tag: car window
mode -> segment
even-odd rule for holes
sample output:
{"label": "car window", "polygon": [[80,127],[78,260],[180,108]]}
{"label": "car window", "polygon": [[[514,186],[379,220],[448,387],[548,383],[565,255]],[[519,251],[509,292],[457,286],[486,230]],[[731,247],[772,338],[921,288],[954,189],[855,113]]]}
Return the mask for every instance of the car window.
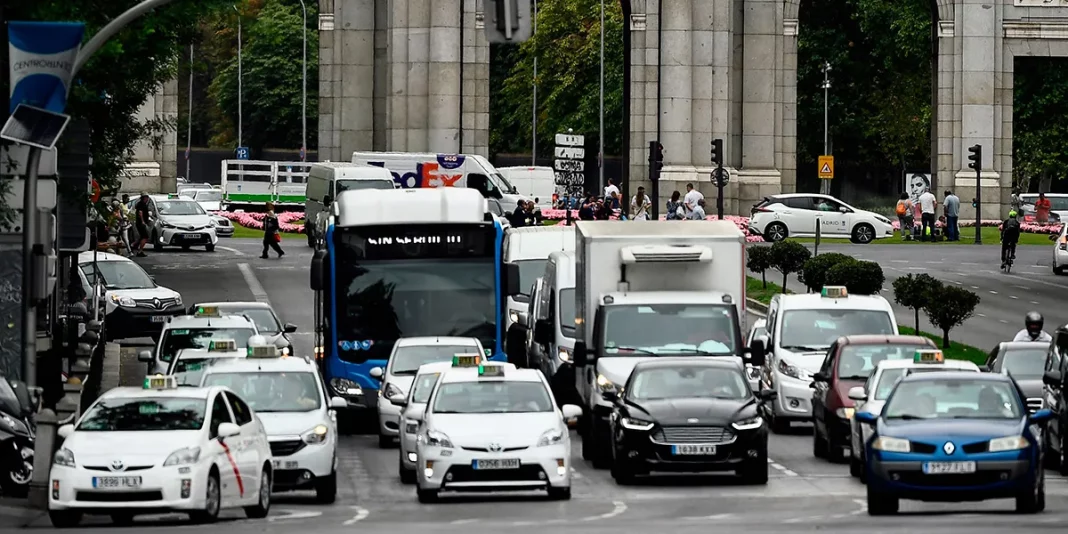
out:
{"label": "car window", "polygon": [[633,378],[627,390],[627,398],[639,401],[691,398],[745,399],[751,395],[751,387],[740,370],[731,368],[711,367],[681,366],[677,367],[661,367],[639,371]]}
{"label": "car window", "polygon": [[427,403],[441,373],[425,373],[417,376],[412,392],[411,403],[423,404]]}
{"label": "car window", "polygon": [[224,306],[220,306],[219,311],[224,314],[229,315],[244,315],[251,319],[256,325],[258,332],[265,335],[274,335],[282,332],[282,327],[274,314],[270,309],[264,308],[247,308]]}
{"label": "car window", "polygon": [[249,338],[256,333],[250,328],[198,328],[180,329],[176,328],[166,330],[161,341],[161,348],[159,356],[159,360],[163,362],[170,362],[179,351],[185,349],[191,349],[208,350],[211,341],[233,340],[239,349],[247,348]]}
{"label": "car window", "polygon": [[149,275],[137,264],[131,261],[97,261],[95,270],[92,262],[79,265],[90,286],[94,286],[96,273],[100,274],[100,280],[106,289],[111,290],[142,289],[149,289],[157,286]]}
{"label": "car window", "polygon": [[497,381],[445,382],[439,387],[433,403],[433,413],[440,414],[520,413],[550,412],[556,409],[543,382]]}
{"label": "car window", "polygon": [[207,213],[197,202],[188,200],[169,200],[165,201],[157,202],[158,210],[161,215],[181,216],[188,215],[202,215]]}
{"label": "car window", "polygon": [[779,199],[781,203],[790,208],[796,209],[809,210],[813,210],[813,202],[811,197],[792,197]]}
{"label": "car window", "polygon": [[843,348],[838,359],[838,375],[840,379],[853,379],[858,380],[868,378],[880,362],[890,360],[912,360],[917,350],[927,350],[931,348],[924,344],[908,344],[902,345],[892,344],[879,344],[877,345],[849,345]]}
{"label": "car window", "polygon": [[92,407],[80,420],[77,427],[77,431],[114,431],[121,432],[142,431],[197,430],[203,427],[207,402],[203,399],[175,397],[161,397],[155,398],[137,397],[135,398],[110,398],[102,400]]}
{"label": "car window", "polygon": [[414,376],[420,367],[425,364],[451,361],[456,354],[469,354],[478,352],[477,346],[473,345],[458,345],[410,346],[398,347],[392,357],[391,373],[395,375],[407,375]]}
{"label": "car window", "polygon": [[842,206],[842,204],[832,199],[819,197],[813,197],[813,209],[823,212],[837,212]]}
{"label": "car window", "polygon": [[959,378],[954,377],[908,381],[899,383],[884,408],[883,415],[886,419],[1019,419],[1024,412],[1014,386],[1010,382]]}
{"label": "car window", "polygon": [[227,405],[221,394],[217,394],[213,402],[210,431],[210,438],[214,438],[218,436],[218,429],[221,424],[226,423],[232,423],[233,421],[227,407]]}
{"label": "car window", "polygon": [[315,376],[312,372],[261,372],[211,373],[206,376],[203,382],[203,386],[224,386],[239,394],[243,405],[246,401],[259,413],[282,412],[306,412],[317,410],[322,406],[321,391]]}
{"label": "car window", "polygon": [[250,410],[247,404],[234,394],[227,394],[229,405],[237,424],[243,426],[252,422],[253,418]]}
{"label": "car window", "polygon": [[890,316],[886,311],[877,310],[814,309],[812,310],[788,310],[783,315],[778,346],[788,350],[801,351],[826,349],[840,336],[867,334],[874,335],[896,335]]}
{"label": "car window", "polygon": [[1016,379],[1041,379],[1047,349],[1041,348],[1039,349],[1011,349],[1005,352],[999,359],[996,365],[996,371],[1009,374]]}

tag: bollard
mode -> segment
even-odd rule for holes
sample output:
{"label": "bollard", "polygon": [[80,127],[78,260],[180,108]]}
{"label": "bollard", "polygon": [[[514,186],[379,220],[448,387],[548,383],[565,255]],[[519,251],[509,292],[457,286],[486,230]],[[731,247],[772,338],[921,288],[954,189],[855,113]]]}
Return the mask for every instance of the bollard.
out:
{"label": "bollard", "polygon": [[45,408],[36,415],[36,433],[34,453],[34,470],[29,490],[28,500],[31,507],[42,510],[47,510],[49,495],[49,474],[53,456],[57,446],[56,442],[59,420],[54,411]]}

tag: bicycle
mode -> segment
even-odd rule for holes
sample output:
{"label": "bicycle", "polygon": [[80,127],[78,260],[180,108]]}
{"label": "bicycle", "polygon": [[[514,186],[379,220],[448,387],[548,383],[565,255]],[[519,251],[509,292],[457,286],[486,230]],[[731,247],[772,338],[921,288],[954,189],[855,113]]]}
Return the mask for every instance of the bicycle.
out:
{"label": "bicycle", "polygon": [[1016,249],[1016,244],[1010,244],[1008,249],[1004,264],[1003,264],[1002,268],[1007,274],[1010,273],[1014,262]]}

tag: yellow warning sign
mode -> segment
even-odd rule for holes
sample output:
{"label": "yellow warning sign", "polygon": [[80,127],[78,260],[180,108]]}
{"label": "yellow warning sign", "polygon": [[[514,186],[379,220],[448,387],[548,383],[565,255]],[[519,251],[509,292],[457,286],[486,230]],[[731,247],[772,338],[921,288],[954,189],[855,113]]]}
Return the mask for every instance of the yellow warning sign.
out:
{"label": "yellow warning sign", "polygon": [[818,177],[821,179],[834,179],[834,156],[822,155],[818,159]]}

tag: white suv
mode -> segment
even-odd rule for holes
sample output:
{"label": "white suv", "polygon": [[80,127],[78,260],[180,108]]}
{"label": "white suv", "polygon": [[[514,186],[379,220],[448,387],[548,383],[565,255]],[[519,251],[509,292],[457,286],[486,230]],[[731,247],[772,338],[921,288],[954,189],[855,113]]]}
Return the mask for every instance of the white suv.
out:
{"label": "white suv", "polygon": [[855,208],[829,195],[800,194],[784,194],[767,197],[752,208],[749,224],[750,233],[763,236],[766,241],[775,242],[791,237],[814,237],[819,223],[821,236],[832,238],[848,238],[855,243],[866,244],[876,239],[890,237],[895,233],[890,219],[876,213]]}

